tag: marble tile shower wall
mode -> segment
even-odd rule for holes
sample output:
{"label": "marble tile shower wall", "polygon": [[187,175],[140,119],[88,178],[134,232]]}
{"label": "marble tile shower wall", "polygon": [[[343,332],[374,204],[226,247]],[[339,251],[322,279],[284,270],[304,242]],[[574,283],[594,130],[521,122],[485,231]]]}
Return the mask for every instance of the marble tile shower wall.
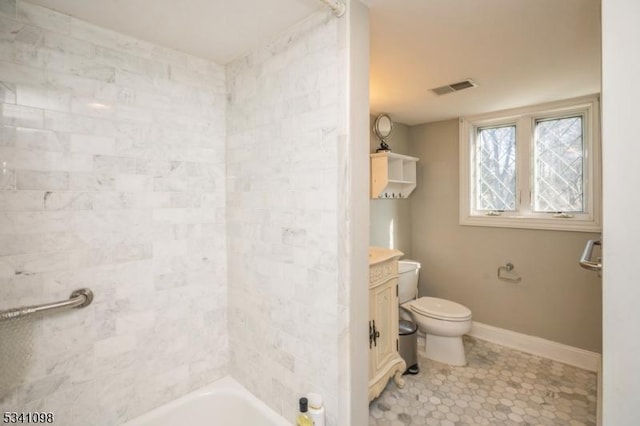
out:
{"label": "marble tile shower wall", "polygon": [[[67,298],[72,290],[86,285],[95,291],[95,301],[89,308],[22,322],[0,324],[0,411],[54,411],[57,425],[114,425],[225,375],[228,368],[225,185],[225,70],[221,66],[96,27],[76,19],[18,0],[0,0],[0,308]],[[294,230],[286,238],[296,241],[305,237]]]}
{"label": "marble tile shower wall", "polygon": [[271,44],[228,65],[227,152],[229,292],[229,324],[231,373],[255,394],[286,417],[293,419],[298,396],[314,389],[324,394],[328,425],[336,425],[338,412],[338,374],[340,325],[338,273],[338,141],[341,123],[339,106],[341,69],[337,20],[329,13],[318,13],[300,24]]}

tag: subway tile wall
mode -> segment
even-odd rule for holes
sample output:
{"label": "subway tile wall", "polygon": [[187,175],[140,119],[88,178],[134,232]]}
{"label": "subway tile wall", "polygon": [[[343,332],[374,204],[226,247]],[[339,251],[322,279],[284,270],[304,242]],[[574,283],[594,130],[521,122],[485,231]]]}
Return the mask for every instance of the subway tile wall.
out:
{"label": "subway tile wall", "polygon": [[[86,308],[33,319],[0,324],[0,411],[54,411],[57,425],[114,425],[225,375],[228,367],[225,139],[226,92],[224,67],[162,47],[143,42],[19,0],[0,0],[0,309],[67,298],[73,289],[88,286],[95,292],[95,302]],[[294,227],[281,233],[289,248],[317,238],[305,227]],[[319,186],[321,176],[314,172],[308,177]],[[274,137],[267,144],[280,144]]]}
{"label": "subway tile wall", "polygon": [[312,16],[266,46],[227,66],[228,105],[227,112],[227,146],[228,230],[230,370],[233,376],[260,398],[289,419],[293,419],[299,397],[312,390],[324,395],[328,425],[337,426],[339,406],[339,344],[344,316],[338,307],[340,293],[338,274],[338,146],[344,114],[340,108],[342,72],[339,41],[339,22],[329,13],[323,11]]}

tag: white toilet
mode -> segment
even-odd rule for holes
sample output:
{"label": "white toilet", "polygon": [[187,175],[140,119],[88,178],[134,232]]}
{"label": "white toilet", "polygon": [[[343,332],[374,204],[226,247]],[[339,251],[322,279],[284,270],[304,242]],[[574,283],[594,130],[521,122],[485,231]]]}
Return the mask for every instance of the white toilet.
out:
{"label": "white toilet", "polygon": [[426,334],[426,355],[429,359],[455,366],[466,366],[466,358],[462,340],[462,336],[470,331],[472,314],[468,308],[460,304],[448,300],[431,297],[423,297],[417,298],[418,290],[418,278],[420,263],[412,260],[399,260],[399,292],[400,314],[401,318],[413,320],[418,326],[419,330]]}

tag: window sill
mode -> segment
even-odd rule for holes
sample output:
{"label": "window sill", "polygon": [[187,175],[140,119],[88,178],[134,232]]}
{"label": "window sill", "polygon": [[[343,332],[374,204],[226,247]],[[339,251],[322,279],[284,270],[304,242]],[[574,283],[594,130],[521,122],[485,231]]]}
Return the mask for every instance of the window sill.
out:
{"label": "window sill", "polygon": [[535,218],[520,216],[479,216],[465,215],[460,217],[459,225],[468,226],[495,227],[506,228],[548,230],[578,232],[587,232],[598,233],[602,232],[602,227],[599,220],[591,219],[574,219],[544,218]]}

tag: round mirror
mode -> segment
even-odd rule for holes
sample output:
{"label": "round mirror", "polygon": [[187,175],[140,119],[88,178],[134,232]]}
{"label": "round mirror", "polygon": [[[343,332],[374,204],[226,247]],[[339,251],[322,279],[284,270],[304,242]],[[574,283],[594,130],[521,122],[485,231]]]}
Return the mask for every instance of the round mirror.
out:
{"label": "round mirror", "polygon": [[388,114],[382,114],[377,117],[374,126],[374,130],[376,134],[380,139],[385,140],[391,133],[393,126],[391,119]]}
{"label": "round mirror", "polygon": [[389,115],[385,114],[380,114],[376,119],[374,125],[374,131],[380,140],[380,148],[377,149],[377,152],[386,151],[392,151],[386,143],[386,139],[391,135],[393,124]]}

